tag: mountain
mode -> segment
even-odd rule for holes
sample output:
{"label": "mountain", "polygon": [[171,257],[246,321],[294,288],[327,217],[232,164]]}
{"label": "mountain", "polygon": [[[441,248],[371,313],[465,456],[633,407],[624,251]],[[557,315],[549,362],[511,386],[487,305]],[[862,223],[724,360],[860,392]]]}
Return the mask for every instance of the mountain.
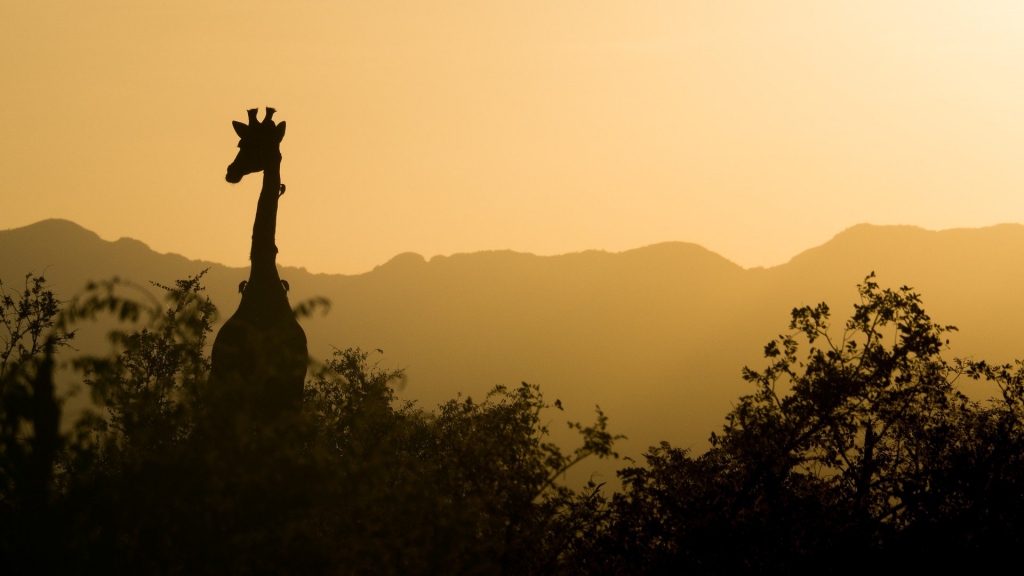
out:
{"label": "mountain", "polygon": [[[635,456],[661,439],[703,451],[709,432],[719,428],[734,399],[751,390],[739,376],[742,366],[761,367],[763,345],[786,329],[792,307],[828,301],[838,327],[852,310],[857,284],[874,270],[882,287],[912,286],[922,295],[926,311],[939,323],[959,326],[951,338],[951,354],[1006,362],[1024,354],[1024,226],[1007,224],[987,228],[928,231],[916,227],[858,225],[774,268],[744,269],[698,245],[670,242],[618,253],[593,251],[546,257],[500,250],[426,259],[416,254],[402,254],[362,275],[311,274],[303,269],[282,267],[281,276],[290,282],[292,302],[323,295],[333,303],[330,313],[303,321],[313,358],[328,358],[332,347],[382,348],[382,366],[406,368],[409,379],[401,395],[428,407],[459,394],[480,398],[496,384],[538,383],[549,400],[560,399],[567,408],[564,416],[552,414],[553,425],[564,419],[590,421],[595,403],[609,415],[613,430],[628,435],[622,451]],[[119,276],[147,288],[150,280],[166,284],[208,268],[204,283],[225,319],[239,303],[238,283],[247,277],[247,270],[155,252],[136,240],[107,241],[69,221],[48,220],[27,227],[0,232],[0,277],[9,288],[29,271],[44,274],[61,297],[68,298],[90,280]],[[980,400],[994,392],[970,381],[966,390]],[[78,346],[102,346],[98,339]]]}

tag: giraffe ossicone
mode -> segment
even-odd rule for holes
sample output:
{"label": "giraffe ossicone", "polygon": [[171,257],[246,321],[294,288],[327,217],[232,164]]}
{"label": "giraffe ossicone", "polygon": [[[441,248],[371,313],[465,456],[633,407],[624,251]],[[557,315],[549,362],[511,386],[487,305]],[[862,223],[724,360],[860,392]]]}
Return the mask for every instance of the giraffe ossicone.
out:
{"label": "giraffe ossicone", "polygon": [[257,119],[258,108],[248,110],[248,124],[233,121],[232,125],[240,140],[238,144],[239,151],[235,159],[227,168],[226,180],[231,183],[238,183],[245,175],[263,171],[267,165],[280,164],[281,156],[279,146],[285,134],[286,128],[286,122],[276,123],[273,118],[275,112],[273,108],[268,107],[263,122]]}

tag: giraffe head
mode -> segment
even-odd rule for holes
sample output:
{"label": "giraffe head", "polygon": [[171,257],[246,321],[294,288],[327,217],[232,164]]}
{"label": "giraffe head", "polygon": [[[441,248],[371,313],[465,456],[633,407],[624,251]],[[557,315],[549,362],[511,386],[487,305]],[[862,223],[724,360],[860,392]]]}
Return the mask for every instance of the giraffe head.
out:
{"label": "giraffe head", "polygon": [[262,171],[270,164],[281,162],[280,143],[285,134],[286,122],[276,124],[272,119],[275,112],[274,108],[267,107],[265,117],[262,122],[257,121],[258,108],[248,110],[248,125],[237,121],[232,122],[235,131],[240,139],[238,145],[239,151],[235,159],[227,168],[226,180],[231,183],[238,183],[244,175]]}

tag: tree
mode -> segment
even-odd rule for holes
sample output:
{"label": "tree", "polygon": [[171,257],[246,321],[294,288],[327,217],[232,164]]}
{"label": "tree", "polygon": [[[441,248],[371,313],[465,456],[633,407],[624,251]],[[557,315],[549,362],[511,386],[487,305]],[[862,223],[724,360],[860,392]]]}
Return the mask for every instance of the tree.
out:
{"label": "tree", "polygon": [[0,414],[0,556],[24,555],[45,562],[48,549],[45,541],[51,522],[50,507],[54,497],[53,475],[55,463],[63,446],[63,439],[59,432],[60,411],[53,380],[54,353],[68,346],[75,333],[54,329],[61,305],[55,294],[46,287],[46,278],[29,274],[24,278],[24,289],[10,292],[0,280]]}
{"label": "tree", "polygon": [[584,517],[585,497],[558,482],[565,471],[587,457],[618,457],[612,448],[618,437],[607,432],[607,420],[599,409],[593,426],[570,425],[580,432],[582,444],[568,454],[547,439],[549,432],[542,415],[549,407],[537,386],[524,383],[516,388],[497,387],[480,403],[471,398],[450,400],[429,413],[407,402],[396,406],[391,382],[403,375],[366,365],[371,354],[357,350],[338,351],[307,389],[306,403],[316,434],[314,453],[329,470],[343,494],[323,498],[320,523],[344,552],[345,563],[352,572],[399,573],[551,573],[560,567]]}
{"label": "tree", "polygon": [[[74,361],[95,400],[96,410],[78,420],[71,435],[58,442],[44,468],[53,477],[51,497],[34,508],[5,494],[0,548],[17,572],[101,571],[117,573],[331,573],[427,574],[477,572],[550,573],[559,569],[593,506],[594,486],[580,493],[559,483],[566,470],[588,456],[615,457],[613,436],[600,409],[593,425],[570,424],[581,434],[581,445],[568,453],[549,441],[542,414],[550,408],[536,386],[498,387],[481,402],[458,398],[429,411],[395,399],[393,385],[403,374],[369,364],[371,354],[356,349],[340,350],[307,383],[303,415],[264,428],[226,427],[212,421],[206,404],[209,366],[205,345],[217,312],[203,293],[199,275],[163,288],[163,300],[130,294],[136,287],[117,281],[94,283],[64,307],[52,306],[42,328],[66,335],[73,326],[108,313],[125,322],[109,334],[115,350],[108,356],[80,357]],[[40,349],[30,350],[23,355],[40,366],[34,374],[53,376]],[[0,455],[0,471],[27,469],[8,451]],[[25,531],[29,517],[42,511],[47,519],[46,530]],[[26,398],[38,393],[46,378],[23,384]],[[18,415],[16,402],[3,404],[5,423]],[[295,313],[308,313],[324,301],[302,304]],[[45,541],[46,554],[31,547]]]}
{"label": "tree", "polygon": [[[721,433],[711,435],[711,449],[698,457],[665,443],[646,453],[646,466],[621,470],[625,491],[611,498],[609,527],[596,535],[597,544],[617,551],[600,572],[657,572],[681,568],[700,573],[783,571],[844,571],[856,563],[866,566],[912,559],[919,566],[941,549],[944,563],[992,552],[982,536],[1010,528],[1018,539],[1020,522],[977,510],[1009,505],[1020,511],[1020,497],[1005,489],[1006,501],[991,502],[993,479],[1020,486],[1020,435],[1008,417],[1019,390],[1015,374],[987,372],[974,363],[944,360],[945,335],[956,328],[937,324],[925,313],[919,296],[909,288],[881,289],[870,275],[858,288],[861,300],[839,334],[832,330],[830,309],[824,304],[793,309],[790,332],[769,343],[764,351],[768,364],[763,370],[743,369],[743,376],[756,390],[738,400]],[[964,374],[1003,379],[1008,400],[984,405],[968,400],[954,384]]]}
{"label": "tree", "polygon": [[[1002,366],[943,358],[951,327],[934,323],[911,288],[881,289],[871,275],[861,284],[852,317],[836,330],[826,304],[793,309],[789,331],[765,346],[766,367],[742,371],[754,392],[740,398],[700,456],[664,442],[646,452],[644,463],[620,470],[624,490],[609,495],[592,483],[575,490],[562,482],[565,471],[587,457],[616,457],[615,441],[599,408],[593,425],[570,423],[581,443],[569,452],[550,441],[546,413],[562,406],[546,402],[537,386],[498,387],[481,400],[457,397],[431,410],[397,400],[393,389],[403,372],[381,368],[375,351],[337,350],[307,381],[302,415],[262,427],[217,425],[206,408],[209,361],[204,351],[216,312],[203,294],[199,275],[164,288],[164,300],[125,298],[123,282],[96,283],[62,309],[42,280],[28,279],[24,293],[3,300],[9,334],[0,399],[0,552],[15,572],[213,573],[416,574],[455,573],[561,574],[758,573],[833,573],[874,568],[973,568],[1010,560],[1024,541],[1024,362]],[[60,435],[52,375],[56,349],[67,345],[75,325],[108,312],[127,322],[112,333],[113,354],[76,360],[99,410],[78,420],[71,435]],[[963,377],[993,381],[1002,395],[983,403],[970,400],[956,388]],[[313,301],[296,309],[304,314],[325,302]]]}

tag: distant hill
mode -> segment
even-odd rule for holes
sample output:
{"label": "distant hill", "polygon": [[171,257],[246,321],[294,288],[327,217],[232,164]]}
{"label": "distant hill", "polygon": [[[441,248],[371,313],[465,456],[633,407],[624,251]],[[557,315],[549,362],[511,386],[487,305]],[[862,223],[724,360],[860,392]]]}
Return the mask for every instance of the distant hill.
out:
{"label": "distant hill", "polygon": [[[782,265],[767,269],[745,269],[693,243],[664,243],[619,253],[593,251],[546,257],[500,250],[426,259],[416,254],[402,254],[362,275],[311,274],[302,269],[283,267],[280,274],[290,282],[292,303],[311,296],[327,296],[334,305],[329,315],[303,321],[314,357],[327,358],[332,347],[383,348],[382,365],[406,368],[410,379],[403,395],[428,406],[461,393],[481,398],[494,384],[538,383],[549,399],[561,398],[569,418],[588,420],[596,403],[610,416],[613,429],[630,437],[623,450],[634,456],[661,439],[702,451],[710,431],[719,428],[734,399],[750,390],[740,377],[742,366],[760,367],[763,344],[786,330],[792,307],[828,301],[838,326],[847,318],[856,295],[855,285],[873,270],[882,286],[910,285],[919,291],[933,320],[961,328],[953,337],[951,353],[1005,362],[1024,355],[1024,226],[1012,225],[934,232],[913,227],[858,225]],[[9,286],[30,271],[44,274],[62,297],[70,297],[89,280],[119,276],[147,286],[150,280],[166,284],[208,268],[207,290],[226,319],[239,303],[237,284],[247,277],[247,270],[155,252],[136,240],[107,241],[69,221],[50,220],[0,233],[0,278]],[[992,393],[975,385],[969,389],[976,397]]]}

